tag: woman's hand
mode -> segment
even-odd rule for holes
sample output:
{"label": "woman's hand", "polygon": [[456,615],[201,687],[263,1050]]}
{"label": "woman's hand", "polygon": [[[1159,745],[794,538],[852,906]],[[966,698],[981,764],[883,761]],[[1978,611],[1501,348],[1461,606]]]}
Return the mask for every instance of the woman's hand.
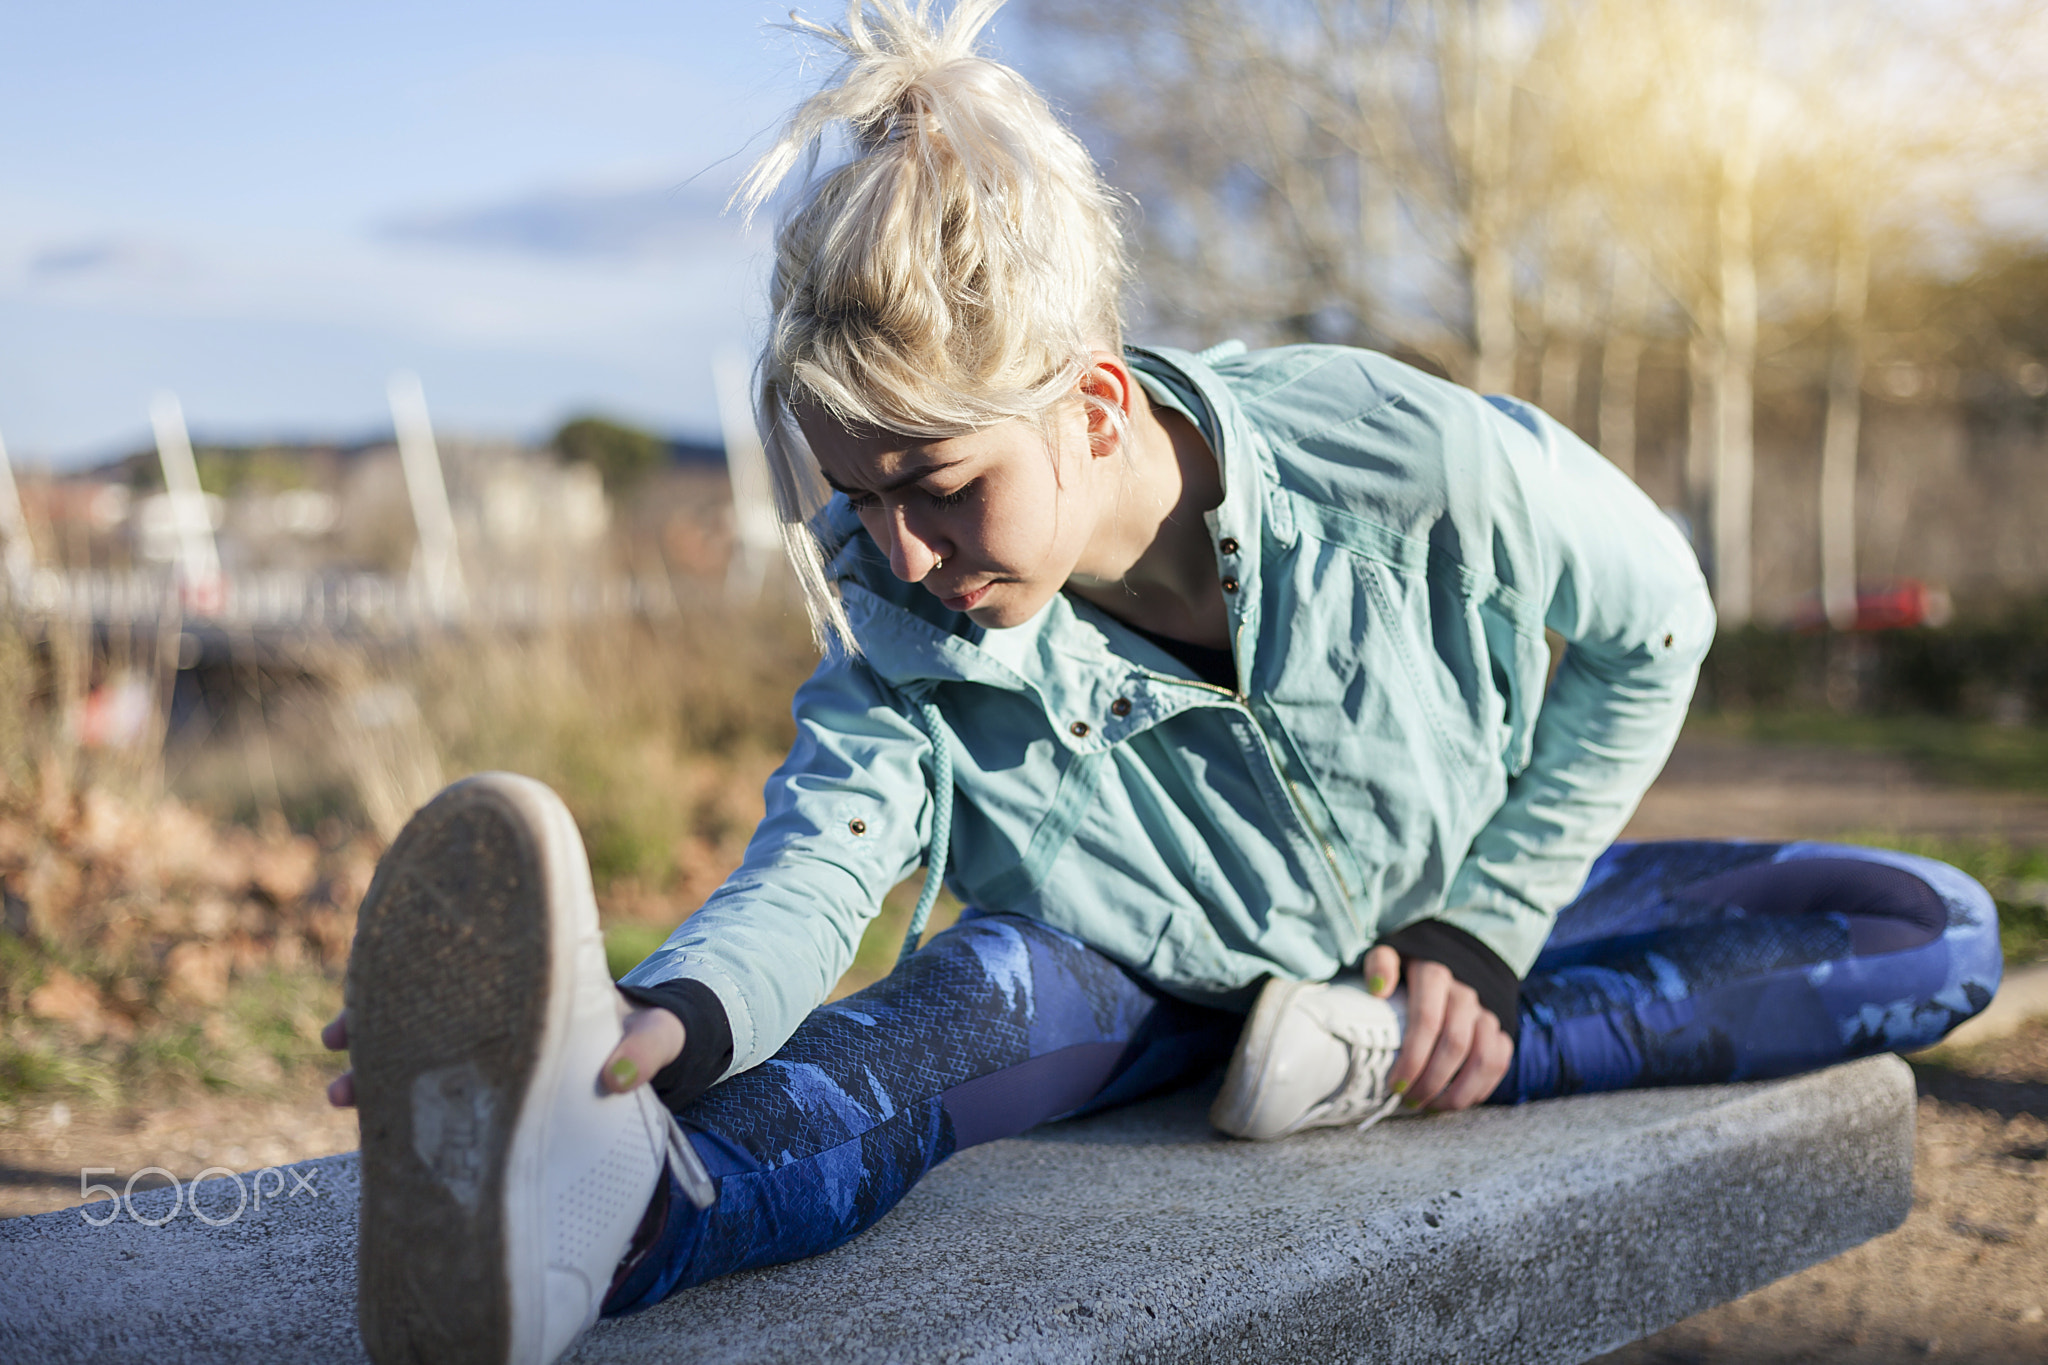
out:
{"label": "woman's hand", "polygon": [[[320,1035],[323,1044],[330,1052],[347,1050],[350,1010],[344,1006],[335,1017],[324,1026]],[[330,1104],[335,1107],[354,1107],[353,1073],[351,1069],[344,1072],[329,1083],[326,1092]]]}
{"label": "woman's hand", "polygon": [[635,1008],[623,1021],[624,1037],[607,1059],[601,1071],[602,1085],[613,1093],[624,1093],[647,1081],[681,1054],[685,1039],[685,1030],[679,1018],[671,1011],[657,1007]]}
{"label": "woman's hand", "polygon": [[1383,945],[1370,950],[1363,962],[1368,991],[1384,999],[1400,984],[1405,964],[1408,996],[1406,1034],[1402,1051],[1388,1078],[1408,1107],[1458,1111],[1484,1101],[1497,1087],[1512,1061],[1514,1045],[1492,1012],[1480,1005],[1476,991],[1459,981],[1441,963],[1419,960],[1405,963],[1396,950]]}
{"label": "woman's hand", "polygon": [[[637,1008],[623,1020],[623,1038],[603,1063],[600,1074],[601,1085],[615,1093],[624,1093],[645,1082],[680,1055],[686,1038],[683,1025],[674,1013],[662,1008]],[[349,1010],[345,1007],[322,1029],[321,1040],[329,1050],[340,1051],[348,1047]],[[337,1108],[354,1106],[353,1071],[346,1071],[327,1086],[328,1101]]]}

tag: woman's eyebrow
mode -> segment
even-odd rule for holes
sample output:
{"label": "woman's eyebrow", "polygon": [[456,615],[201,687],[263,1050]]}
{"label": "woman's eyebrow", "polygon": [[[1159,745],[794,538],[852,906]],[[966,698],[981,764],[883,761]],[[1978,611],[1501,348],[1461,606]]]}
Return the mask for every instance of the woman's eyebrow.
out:
{"label": "woman's eyebrow", "polygon": [[909,486],[930,475],[953,467],[962,461],[954,461],[945,463],[923,465],[902,475],[877,489],[872,490],[852,488],[842,484],[821,468],[820,472],[826,483],[836,491],[851,496],[863,492],[892,493]]}

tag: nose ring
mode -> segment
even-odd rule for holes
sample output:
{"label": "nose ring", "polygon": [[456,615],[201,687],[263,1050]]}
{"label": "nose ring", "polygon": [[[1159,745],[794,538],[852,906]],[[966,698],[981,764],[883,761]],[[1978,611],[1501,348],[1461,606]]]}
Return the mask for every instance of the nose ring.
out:
{"label": "nose ring", "polygon": [[943,567],[943,558],[934,556],[933,571],[937,571]]}

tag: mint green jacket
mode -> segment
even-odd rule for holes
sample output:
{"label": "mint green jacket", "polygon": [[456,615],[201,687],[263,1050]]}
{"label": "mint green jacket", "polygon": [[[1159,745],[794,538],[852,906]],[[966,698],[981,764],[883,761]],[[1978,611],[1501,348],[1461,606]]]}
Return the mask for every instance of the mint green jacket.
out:
{"label": "mint green jacket", "polygon": [[[640,984],[695,977],[716,992],[733,1027],[735,1072],[770,1057],[844,973],[883,896],[941,844],[944,882],[967,905],[1030,916],[1073,934],[1176,996],[1238,1006],[1267,973],[1320,980],[1355,962],[1380,935],[1422,918],[1440,918],[1478,937],[1519,974],[1662,765],[1679,729],[1715,619],[1695,558],[1681,535],[1628,478],[1550,418],[1515,399],[1485,398],[1369,351],[1300,346],[1248,354],[1235,343],[1206,352],[1132,351],[1149,393],[1193,419],[1221,461],[1225,499],[1207,518],[1233,628],[1237,689],[1217,688],[1095,606],[1062,594],[1024,626],[987,631],[893,574],[842,497],[822,514],[829,561],[862,652],[827,657],[794,699],[798,741],[766,787],[766,812],[740,869],[625,980]],[[1546,696],[1546,626],[1569,642]]]}

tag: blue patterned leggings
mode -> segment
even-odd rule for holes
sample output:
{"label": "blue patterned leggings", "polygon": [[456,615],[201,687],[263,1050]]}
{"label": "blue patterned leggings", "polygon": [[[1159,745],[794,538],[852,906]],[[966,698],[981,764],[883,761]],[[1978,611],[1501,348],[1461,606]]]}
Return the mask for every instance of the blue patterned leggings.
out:
{"label": "blue patterned leggings", "polygon": [[[958,1150],[1056,1119],[1107,1108],[1204,1075],[1232,1051],[1243,1017],[1169,998],[1074,938],[1018,915],[978,915],[938,935],[881,982],[813,1013],[774,1058],[713,1088],[677,1116],[721,1188],[717,1205],[699,1213],[670,1185],[653,1243],[609,1295],[606,1313],[629,1312],[722,1274],[814,1255],[847,1241],[885,1214],[928,1170]],[[1523,989],[1516,1061],[1490,1102],[1515,1103],[1569,1093],[1786,1076],[1866,1054],[1927,1046],[1988,1004],[2001,976],[1994,904],[1974,880],[1933,860],[1876,849],[1803,843],[1665,842],[1615,845],[1595,865],[1580,896],[1562,912]]]}

